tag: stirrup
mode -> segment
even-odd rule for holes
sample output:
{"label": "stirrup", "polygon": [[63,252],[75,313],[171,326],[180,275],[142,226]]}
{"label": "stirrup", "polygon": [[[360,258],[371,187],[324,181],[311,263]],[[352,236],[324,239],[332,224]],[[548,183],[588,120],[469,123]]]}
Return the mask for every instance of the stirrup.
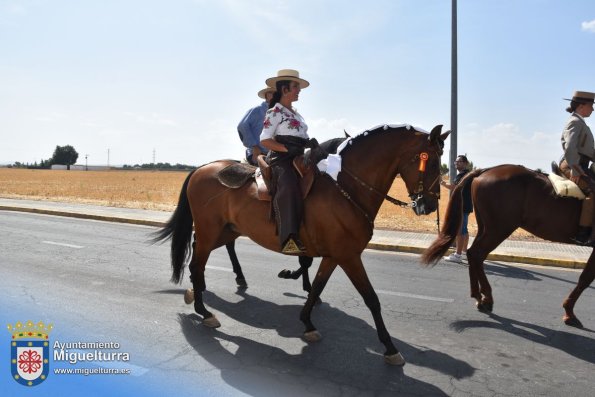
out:
{"label": "stirrup", "polygon": [[295,241],[293,237],[290,237],[285,244],[281,252],[284,254],[292,255],[296,255],[305,254],[306,250],[303,246],[299,240]]}
{"label": "stirrup", "polygon": [[593,239],[593,233],[591,232],[592,228],[584,226],[579,226],[579,229],[576,235],[572,238],[570,239],[576,244],[582,246],[593,246],[594,242]]}

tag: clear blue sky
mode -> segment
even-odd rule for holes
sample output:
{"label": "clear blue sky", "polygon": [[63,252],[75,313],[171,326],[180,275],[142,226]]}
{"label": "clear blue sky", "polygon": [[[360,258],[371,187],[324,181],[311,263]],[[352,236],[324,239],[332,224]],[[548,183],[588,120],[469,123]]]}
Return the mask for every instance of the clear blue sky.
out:
{"label": "clear blue sky", "polygon": [[[450,66],[451,0],[372,0],[361,2],[310,0],[79,0],[0,0],[0,164],[37,161],[50,157],[56,145],[73,145],[80,155],[79,164],[88,153],[90,164],[106,164],[109,148],[111,165],[152,162],[154,149],[156,161],[198,165],[220,158],[240,158],[244,154],[235,127],[245,111],[260,102],[256,94],[264,85],[264,80],[284,68],[295,68],[311,83],[295,105],[308,122],[310,135],[322,140],[341,135],[344,128],[353,133],[383,123],[408,123],[429,130],[438,123],[450,129]],[[559,137],[568,115],[564,110],[574,90],[595,91],[595,1],[588,0],[458,0],[459,73],[459,124],[458,153],[466,153],[479,168],[507,162],[546,169],[550,161],[561,157]],[[595,130],[595,118],[586,120]]]}

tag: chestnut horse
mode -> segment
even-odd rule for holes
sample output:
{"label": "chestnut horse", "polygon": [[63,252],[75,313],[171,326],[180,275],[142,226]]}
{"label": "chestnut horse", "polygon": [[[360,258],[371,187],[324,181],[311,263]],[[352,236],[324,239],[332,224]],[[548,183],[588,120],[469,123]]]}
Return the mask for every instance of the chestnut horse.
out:
{"label": "chestnut horse", "polygon": [[[465,186],[471,184],[471,192],[478,229],[478,233],[467,253],[471,291],[471,297],[476,299],[478,310],[492,312],[494,301],[491,288],[485,273],[483,263],[489,253],[520,227],[540,238],[551,241],[570,244],[577,232],[579,216],[581,211],[581,201],[574,198],[557,196],[551,183],[546,175],[518,165],[502,165],[471,172],[453,190],[447,210],[444,224],[438,237],[422,255],[422,264],[436,264],[449,248],[461,227],[462,217],[462,192]],[[563,320],[569,326],[583,327],[581,323],[572,311],[582,292],[591,284],[595,277],[595,256],[592,252],[580,277],[577,285],[563,302],[564,313]]]}
{"label": "chestnut horse", "polygon": [[[394,345],[383,321],[379,300],[368,278],[360,256],[372,237],[373,222],[383,201],[397,174],[401,175],[412,200],[412,206],[417,215],[429,214],[437,209],[439,196],[440,158],[448,132],[440,135],[442,125],[435,127],[430,134],[408,126],[390,126],[386,125],[369,130],[345,142],[339,150],[342,158],[342,167],[336,182],[327,173],[316,176],[311,190],[304,202],[304,216],[299,237],[306,247],[308,257],[322,256],[322,260],[300,317],[305,326],[304,338],[308,341],[320,340],[320,335],[311,321],[311,311],[337,265],[342,268],[364,300],[372,314],[379,338],[385,347],[385,362],[402,366],[405,361]],[[206,288],[204,270],[211,251],[243,235],[269,250],[280,252],[275,223],[270,220],[269,203],[257,200],[255,183],[248,183],[237,189],[227,188],[218,181],[217,174],[232,162],[223,160],[204,165],[191,173],[183,184],[178,205],[171,218],[159,233],[157,240],[171,238],[172,282],[179,283],[189,254],[193,225],[196,232],[196,242],[189,265],[194,294],[194,310],[203,317],[203,324],[212,327],[221,326],[214,315],[205,308],[202,295]]]}

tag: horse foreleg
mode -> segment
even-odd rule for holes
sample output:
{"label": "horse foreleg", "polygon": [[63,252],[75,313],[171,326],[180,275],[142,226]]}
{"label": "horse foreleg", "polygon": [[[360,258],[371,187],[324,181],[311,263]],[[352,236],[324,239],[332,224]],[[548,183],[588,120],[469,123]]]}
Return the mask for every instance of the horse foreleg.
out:
{"label": "horse foreleg", "polygon": [[233,270],[236,276],[236,283],[239,288],[247,288],[247,283],[244,276],[238,259],[235,250],[235,239],[225,245],[227,251],[232,264]]}
{"label": "horse foreleg", "polygon": [[317,341],[322,337],[316,329],[311,321],[311,313],[314,305],[318,300],[325,286],[337,265],[336,263],[329,258],[324,257],[321,262],[313,283],[311,291],[303,308],[300,315],[300,319],[304,324],[306,328],[304,334],[304,338],[309,342],[313,342]]}
{"label": "horse foreleg", "polygon": [[194,303],[194,308],[197,313],[203,317],[203,324],[211,328],[216,328],[221,325],[215,316],[205,308],[203,301],[203,292],[206,288],[206,285],[204,275],[206,265],[210,252],[200,248],[200,246],[196,250],[196,242],[195,240],[192,259],[189,265],[190,277],[193,287],[193,291],[186,291],[185,298],[186,303],[191,303],[191,299],[189,299],[189,295],[193,292]]}
{"label": "horse foreleg", "polygon": [[575,315],[573,310],[575,305],[583,291],[588,288],[595,278],[595,262],[594,251],[589,259],[585,267],[580,276],[576,287],[575,287],[564,301],[562,305],[565,311],[563,318],[563,320],[566,325],[582,328],[584,326]]}
{"label": "horse foreleg", "polygon": [[386,349],[384,356],[386,362],[392,365],[397,365],[401,366],[405,364],[404,359],[392,342],[391,337],[387,330],[382,317],[380,301],[369,280],[360,257],[358,257],[349,262],[340,265],[362,297],[366,305],[372,313],[379,339]]}

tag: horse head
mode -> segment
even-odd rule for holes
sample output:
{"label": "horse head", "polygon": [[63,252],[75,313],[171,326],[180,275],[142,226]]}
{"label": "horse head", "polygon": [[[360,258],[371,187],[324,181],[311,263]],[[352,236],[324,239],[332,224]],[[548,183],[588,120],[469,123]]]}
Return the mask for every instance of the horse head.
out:
{"label": "horse head", "polygon": [[412,203],[412,207],[416,215],[427,215],[437,210],[440,193],[440,161],[444,146],[444,142],[450,133],[450,131],[441,134],[442,125],[438,125],[434,127],[429,135],[423,134],[416,135],[417,143],[415,151],[412,155],[410,160],[404,159],[404,165],[400,171],[401,176],[406,185]]}

